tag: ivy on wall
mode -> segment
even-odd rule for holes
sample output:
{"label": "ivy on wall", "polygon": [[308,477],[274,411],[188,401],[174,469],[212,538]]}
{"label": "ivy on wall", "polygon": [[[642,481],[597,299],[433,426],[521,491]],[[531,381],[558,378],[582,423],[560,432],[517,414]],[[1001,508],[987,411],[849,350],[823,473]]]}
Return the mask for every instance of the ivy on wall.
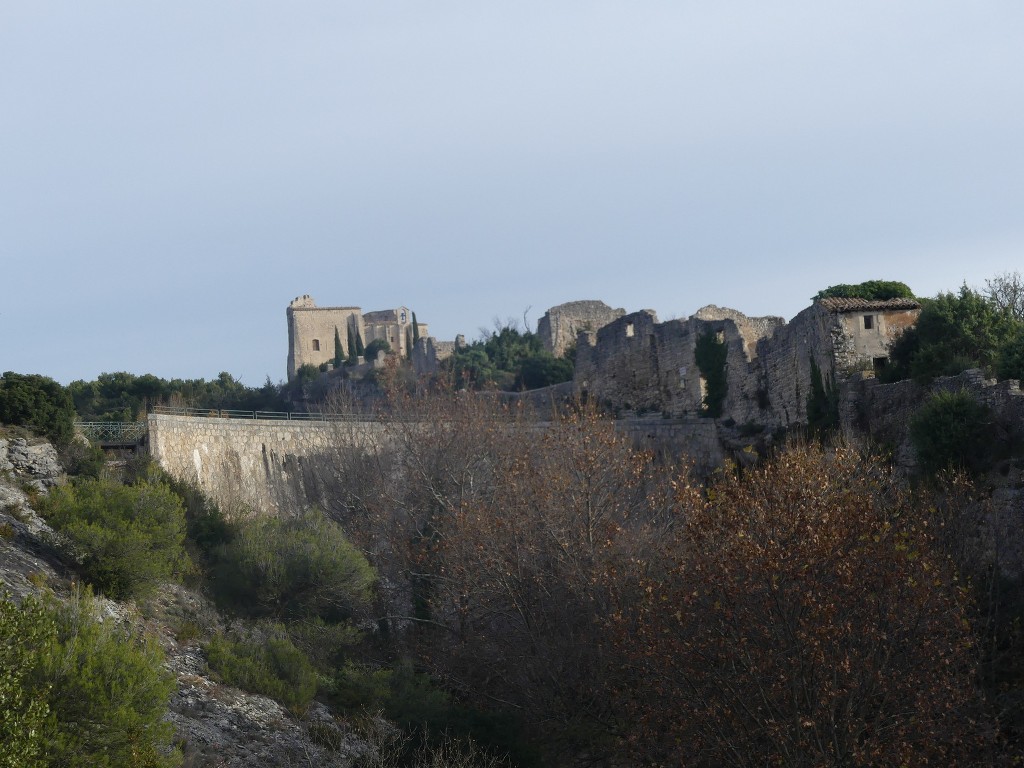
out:
{"label": "ivy on wall", "polygon": [[831,379],[826,380],[815,361],[811,358],[810,365],[810,392],[807,402],[807,413],[808,429],[811,434],[819,439],[827,434],[836,430],[839,424],[838,389]]}
{"label": "ivy on wall", "polygon": [[718,419],[722,414],[724,402],[728,389],[726,366],[727,348],[725,341],[719,338],[718,332],[709,330],[698,337],[695,349],[695,360],[705,384],[705,392],[702,403],[703,409],[701,415]]}

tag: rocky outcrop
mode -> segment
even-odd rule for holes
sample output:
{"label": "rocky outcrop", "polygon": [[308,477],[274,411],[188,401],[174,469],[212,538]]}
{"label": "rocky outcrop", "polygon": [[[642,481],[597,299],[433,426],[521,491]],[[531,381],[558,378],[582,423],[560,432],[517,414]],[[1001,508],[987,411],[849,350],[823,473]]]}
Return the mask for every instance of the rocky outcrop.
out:
{"label": "rocky outcrop", "polygon": [[38,490],[44,492],[62,481],[64,473],[59,461],[57,452],[52,445],[46,442],[30,443],[24,438],[0,439],[0,472],[12,472]]}
{"label": "rocky outcrop", "polygon": [[168,584],[162,588],[150,607],[151,618],[146,622],[147,630],[156,634],[167,655],[166,667],[177,677],[178,686],[170,701],[168,718],[174,725],[178,742],[189,766],[207,767],[269,768],[273,766],[318,766],[348,768],[374,748],[345,723],[335,718],[327,707],[315,701],[300,720],[273,699],[219,683],[210,674],[204,652],[197,641],[179,642],[168,627],[185,619],[202,623],[204,634],[223,629],[223,623],[215,608],[203,597],[178,585]]}
{"label": "rocky outcrop", "polygon": [[30,505],[29,497],[25,492],[0,476],[0,593],[7,592],[17,600],[39,592],[42,586],[58,581],[65,569],[58,554],[48,542],[52,531]]}

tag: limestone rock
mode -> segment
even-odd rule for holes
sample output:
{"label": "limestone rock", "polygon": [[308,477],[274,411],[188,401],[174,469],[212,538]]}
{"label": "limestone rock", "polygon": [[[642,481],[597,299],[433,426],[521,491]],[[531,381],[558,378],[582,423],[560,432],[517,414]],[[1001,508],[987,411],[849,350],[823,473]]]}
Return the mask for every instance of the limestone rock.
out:
{"label": "limestone rock", "polygon": [[0,441],[0,471],[7,470],[27,478],[29,483],[42,492],[45,492],[62,481],[64,473],[55,448],[48,443],[29,444],[25,438],[16,438],[9,441]]}

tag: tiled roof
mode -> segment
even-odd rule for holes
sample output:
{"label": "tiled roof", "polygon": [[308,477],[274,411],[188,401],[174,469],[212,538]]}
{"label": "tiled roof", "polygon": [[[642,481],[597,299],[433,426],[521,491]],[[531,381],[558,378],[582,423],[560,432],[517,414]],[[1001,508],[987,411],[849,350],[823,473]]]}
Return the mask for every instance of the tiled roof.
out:
{"label": "tiled roof", "polygon": [[869,300],[856,298],[824,298],[816,302],[823,308],[832,312],[881,311],[892,311],[920,309],[920,303],[912,299]]}

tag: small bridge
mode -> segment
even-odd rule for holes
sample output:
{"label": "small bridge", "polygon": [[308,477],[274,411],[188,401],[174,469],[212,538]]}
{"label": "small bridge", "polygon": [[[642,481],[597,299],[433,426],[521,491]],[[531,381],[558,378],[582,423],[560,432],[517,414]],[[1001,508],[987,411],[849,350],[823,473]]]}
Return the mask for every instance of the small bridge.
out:
{"label": "small bridge", "polygon": [[144,444],[148,434],[148,424],[145,420],[137,422],[75,422],[74,428],[91,442],[99,445],[104,448],[133,448]]}

